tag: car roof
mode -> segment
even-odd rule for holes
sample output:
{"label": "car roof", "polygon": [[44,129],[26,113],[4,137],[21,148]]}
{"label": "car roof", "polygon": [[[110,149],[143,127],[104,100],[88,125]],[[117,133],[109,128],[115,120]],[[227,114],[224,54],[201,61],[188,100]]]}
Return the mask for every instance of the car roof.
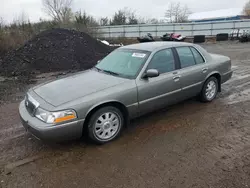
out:
{"label": "car roof", "polygon": [[151,51],[151,52],[153,51],[162,49],[167,48],[182,46],[193,46],[193,44],[184,42],[168,42],[161,41],[157,42],[152,42],[140,43],[124,46],[119,49],[131,49],[140,50]]}

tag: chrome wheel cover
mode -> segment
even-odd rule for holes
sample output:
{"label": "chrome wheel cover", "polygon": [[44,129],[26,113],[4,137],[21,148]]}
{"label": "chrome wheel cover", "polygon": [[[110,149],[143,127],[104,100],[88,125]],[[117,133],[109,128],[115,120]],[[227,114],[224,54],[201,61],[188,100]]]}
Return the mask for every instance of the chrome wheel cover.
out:
{"label": "chrome wheel cover", "polygon": [[215,81],[212,80],[207,84],[206,89],[206,93],[205,94],[207,99],[210,100],[211,100],[215,97],[217,88],[216,85]]}
{"label": "chrome wheel cover", "polygon": [[114,137],[119,131],[121,127],[121,119],[119,115],[114,112],[107,112],[98,117],[95,123],[94,128],[94,132],[96,136],[99,140],[108,140]]}

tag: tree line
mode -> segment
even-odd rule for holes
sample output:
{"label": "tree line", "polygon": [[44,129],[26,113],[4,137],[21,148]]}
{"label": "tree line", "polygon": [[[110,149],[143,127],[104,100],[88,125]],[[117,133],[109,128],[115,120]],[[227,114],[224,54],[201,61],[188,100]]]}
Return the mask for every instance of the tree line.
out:
{"label": "tree line", "polygon": [[[97,19],[86,12],[80,10],[73,13],[72,7],[74,0],[42,0],[42,10],[52,19],[48,22],[54,23],[65,24],[74,22],[79,25],[88,26],[94,26],[121,25],[144,24],[155,24],[159,23],[163,21],[156,18],[147,19],[140,17],[136,14],[136,11],[126,7],[118,10],[119,11],[115,12],[111,18],[107,17],[103,17],[99,19]],[[192,13],[187,5],[183,5],[179,2],[171,2],[166,9],[164,16],[164,22],[175,23],[183,23],[188,21],[188,16]],[[243,12],[246,16],[250,16],[250,0],[248,0],[243,8]],[[2,27],[4,22],[3,18],[0,18],[0,27]],[[40,22],[44,22],[46,21],[40,18]],[[21,22],[24,21],[24,18],[21,18]],[[20,17],[19,20],[13,22],[20,22]]]}
{"label": "tree line", "polygon": [[[42,0],[44,12],[49,16],[55,21],[63,23],[68,22],[72,22],[73,19],[77,24],[83,24],[87,26],[95,26],[102,25],[100,26],[113,25],[121,25],[144,24],[156,24],[161,22],[162,20],[155,18],[148,19],[142,18],[136,15],[136,11],[128,8],[127,7],[119,10],[110,18],[106,17],[102,17],[102,18],[98,20],[92,16],[87,14],[86,12],[78,11],[74,14],[72,10],[72,5],[74,0]],[[188,16],[192,13],[187,5],[183,5],[179,2],[171,2],[168,6],[165,12],[164,17],[164,22],[175,23],[181,23],[188,22]],[[247,1],[243,9],[243,14],[250,16],[250,0]]]}
{"label": "tree line", "polygon": [[[104,26],[109,25],[124,25],[139,24],[147,23],[156,24],[160,22],[160,20],[156,18],[147,19],[137,16],[135,10],[130,9],[126,7],[115,12],[111,18],[105,17],[100,18],[102,19],[96,20],[93,16],[89,15],[85,12],[79,11],[73,13],[72,8],[73,0],[42,0],[43,7],[43,11],[55,21],[61,23],[65,23],[74,21],[79,24],[83,24],[87,26],[95,26],[100,25]],[[187,5],[183,6],[179,3],[170,3],[170,4],[166,11],[164,16],[168,22],[187,22],[189,14],[191,13]]]}
{"label": "tree line", "polygon": [[[66,24],[74,22],[77,26],[86,27],[90,26],[92,27],[102,25],[100,26],[115,25],[121,25],[144,24],[156,24],[162,22],[177,23],[181,23],[188,22],[188,16],[192,13],[187,5],[183,5],[179,2],[171,2],[168,6],[163,16],[164,20],[160,20],[156,18],[145,19],[137,15],[135,10],[126,7],[119,10],[115,12],[111,18],[107,17],[103,17],[99,19],[97,19],[93,16],[84,11],[78,10],[80,11],[73,12],[72,7],[75,0],[42,0],[42,8],[43,12],[47,14],[51,18],[50,22],[53,24],[57,23],[62,24]],[[243,13],[248,16],[250,16],[250,0],[247,1],[243,9]],[[0,28],[3,24],[3,20],[4,19],[0,18]],[[46,21],[40,18],[40,22],[44,22]]]}

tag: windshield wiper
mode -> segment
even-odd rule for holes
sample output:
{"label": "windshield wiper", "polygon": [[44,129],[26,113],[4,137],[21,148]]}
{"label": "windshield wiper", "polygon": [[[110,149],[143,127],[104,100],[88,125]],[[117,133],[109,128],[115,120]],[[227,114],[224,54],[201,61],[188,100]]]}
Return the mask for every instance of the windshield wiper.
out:
{"label": "windshield wiper", "polygon": [[116,73],[112,71],[106,70],[101,69],[97,67],[92,67],[95,69],[99,72],[103,72],[113,75],[117,76],[121,74],[117,73]]}
{"label": "windshield wiper", "polygon": [[95,69],[99,72],[102,72],[103,70],[99,68],[95,67],[92,68]]}
{"label": "windshield wiper", "polygon": [[106,70],[101,70],[104,72],[108,73],[112,75],[119,76],[121,74],[117,73],[116,73],[112,71]]}

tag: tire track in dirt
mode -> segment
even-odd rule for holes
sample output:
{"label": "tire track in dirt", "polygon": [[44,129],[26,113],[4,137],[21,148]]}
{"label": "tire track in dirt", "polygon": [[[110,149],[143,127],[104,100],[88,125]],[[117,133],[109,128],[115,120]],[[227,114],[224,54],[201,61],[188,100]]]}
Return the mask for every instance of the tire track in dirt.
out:
{"label": "tire track in dirt", "polygon": [[1,129],[0,136],[0,143],[5,141],[6,140],[13,138],[19,135],[23,135],[25,134],[25,130],[24,129],[22,125],[21,127],[21,123],[19,126],[9,128],[2,130]]}
{"label": "tire track in dirt", "polygon": [[[245,62],[249,65],[234,65],[232,68],[234,72],[232,79],[225,83],[222,87],[222,94],[218,97],[224,100],[222,100],[222,101],[228,104],[233,104],[246,101],[249,101],[250,99],[250,61]],[[236,64],[234,61],[233,64]]]}

